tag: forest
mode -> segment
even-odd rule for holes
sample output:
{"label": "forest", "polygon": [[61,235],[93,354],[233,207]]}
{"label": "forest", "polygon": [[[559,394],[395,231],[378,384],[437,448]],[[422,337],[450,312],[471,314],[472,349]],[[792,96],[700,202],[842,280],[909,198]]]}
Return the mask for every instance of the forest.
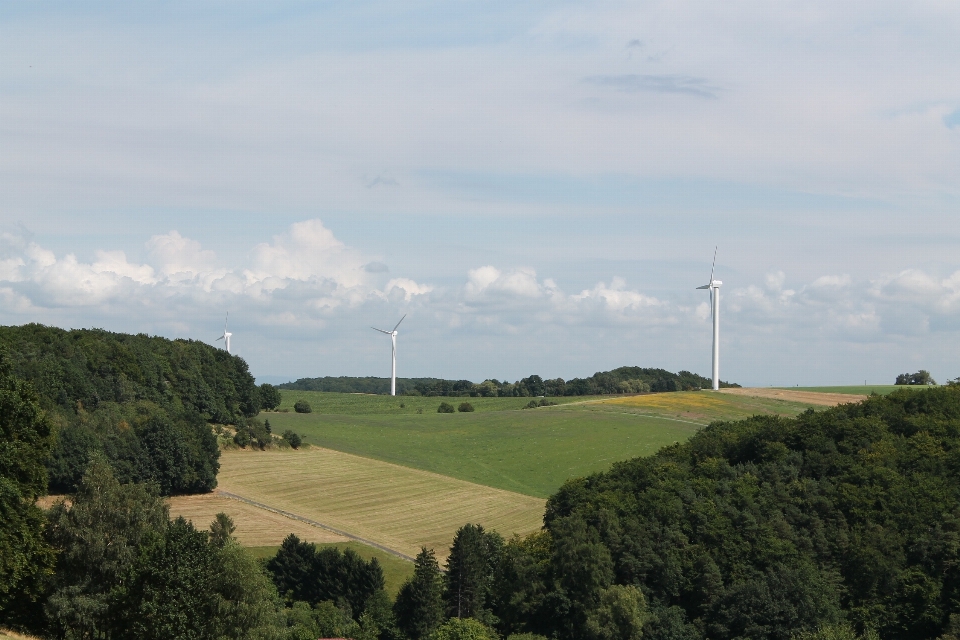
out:
{"label": "forest", "polygon": [[[499,397],[576,396],[655,392],[685,391],[711,388],[712,380],[687,371],[676,373],[657,368],[622,367],[606,372],[599,372],[588,378],[575,378],[568,381],[558,378],[545,380],[535,374],[514,382],[489,379],[477,384],[467,380],[447,380],[432,378],[398,378],[396,383],[397,395]],[[296,381],[277,385],[281,389],[308,391],[385,394],[389,392],[390,378],[322,377],[318,378],[303,378]],[[720,381],[720,387],[738,387],[741,385]]]}
{"label": "forest", "polygon": [[0,348],[13,375],[32,385],[57,437],[46,462],[51,492],[69,492],[75,490],[93,451],[100,451],[110,462],[122,482],[155,482],[163,495],[207,492],[216,486],[219,451],[210,423],[243,425],[262,409],[280,405],[279,393],[269,385],[257,386],[244,360],[201,342],[113,333],[101,330],[67,330],[35,324],[0,328]]}

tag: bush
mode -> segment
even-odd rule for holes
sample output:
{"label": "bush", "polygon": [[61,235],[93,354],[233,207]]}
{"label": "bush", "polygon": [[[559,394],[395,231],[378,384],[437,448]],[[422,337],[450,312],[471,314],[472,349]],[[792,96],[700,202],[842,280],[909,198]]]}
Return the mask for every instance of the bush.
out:
{"label": "bush", "polygon": [[438,413],[454,413],[455,410],[452,404],[446,402],[442,402],[437,409]]}
{"label": "bush", "polygon": [[302,437],[298,434],[291,430],[286,430],[283,435],[283,439],[294,449],[298,449],[302,443]]}
{"label": "bush", "polygon": [[233,438],[233,442],[242,448],[246,448],[251,442],[251,437],[249,431],[245,428],[239,426]]}
{"label": "bush", "polygon": [[458,407],[458,412],[474,412],[475,410],[472,404],[466,402],[462,402]]}
{"label": "bush", "polygon": [[294,410],[298,413],[311,413],[312,409],[309,403],[301,399],[297,401],[294,405]]}

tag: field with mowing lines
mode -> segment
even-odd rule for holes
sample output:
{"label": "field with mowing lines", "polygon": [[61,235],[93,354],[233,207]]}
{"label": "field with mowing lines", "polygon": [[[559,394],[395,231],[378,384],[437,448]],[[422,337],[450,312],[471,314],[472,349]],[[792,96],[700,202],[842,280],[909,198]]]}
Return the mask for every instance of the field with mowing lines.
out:
{"label": "field with mowing lines", "polygon": [[218,477],[220,490],[242,496],[352,534],[413,557],[423,545],[435,549],[439,558],[446,557],[456,529],[469,522],[479,523],[508,537],[514,533],[526,534],[542,526],[544,500],[470,483],[457,479],[326,449],[311,448],[306,450],[277,452],[226,452],[221,458],[221,469]]}
{"label": "field with mowing lines", "polygon": [[568,478],[586,475],[607,468],[614,461],[653,453],[666,445],[685,440],[702,425],[668,419],[644,417],[616,411],[553,411],[551,407],[534,410],[460,414],[429,414],[409,416],[365,415],[269,414],[275,434],[290,428],[305,435],[308,443],[533,496],[547,498]]}
{"label": "field with mowing lines", "polygon": [[[383,570],[385,582],[385,589],[390,596],[395,596],[404,582],[414,574],[414,564],[370,546],[353,541],[349,542],[316,544],[320,547],[335,547],[343,551],[351,549],[366,560],[376,557]],[[279,546],[249,547],[248,549],[255,556],[266,560],[271,558],[277,553]]]}
{"label": "field with mowing lines", "polygon": [[319,543],[330,543],[347,542],[347,538],[326,530],[235,500],[212,493],[206,494],[172,497],[167,500],[172,518],[179,516],[191,521],[198,530],[207,530],[217,513],[223,512],[232,518],[236,527],[234,535],[239,543],[246,547],[277,547],[288,534],[294,533],[302,540]]}
{"label": "field with mowing lines", "polygon": [[[612,462],[655,453],[662,447],[685,439],[714,420],[743,418],[758,414],[796,415],[811,405],[780,400],[716,394],[709,392],[683,392],[632,396],[574,397],[557,406],[525,410],[488,409],[505,400],[523,406],[530,398],[447,399],[451,401],[470,400],[478,409],[475,413],[437,414],[435,410],[421,414],[397,413],[388,402],[407,402],[407,397],[385,400],[383,396],[314,393],[319,396],[330,396],[329,405],[340,403],[342,396],[351,396],[347,414],[326,414],[266,413],[276,434],[291,429],[306,436],[307,443],[471,481],[476,483],[545,498],[558,489],[565,480],[607,469]],[[438,405],[440,398],[413,398]]]}

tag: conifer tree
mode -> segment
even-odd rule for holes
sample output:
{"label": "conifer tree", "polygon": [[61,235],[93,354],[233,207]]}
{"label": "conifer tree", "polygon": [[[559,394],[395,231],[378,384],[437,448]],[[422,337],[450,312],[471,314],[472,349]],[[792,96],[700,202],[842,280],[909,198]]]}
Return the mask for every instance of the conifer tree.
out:
{"label": "conifer tree", "polygon": [[416,559],[414,576],[401,587],[394,606],[394,611],[398,628],[412,640],[419,640],[429,637],[439,626],[443,620],[442,577],[434,552],[422,547]]}

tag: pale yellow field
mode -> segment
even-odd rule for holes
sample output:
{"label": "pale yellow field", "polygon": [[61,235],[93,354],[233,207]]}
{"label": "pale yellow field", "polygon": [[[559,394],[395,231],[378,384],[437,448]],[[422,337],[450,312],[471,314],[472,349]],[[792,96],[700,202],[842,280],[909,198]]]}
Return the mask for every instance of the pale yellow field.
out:
{"label": "pale yellow field", "polygon": [[619,397],[589,402],[586,406],[601,410],[605,407],[615,407],[619,410],[642,414],[675,418],[705,424],[715,420],[735,420],[761,414],[771,414],[787,416],[795,416],[814,404],[809,399],[788,395],[775,395],[751,392],[767,390],[746,390],[734,389],[730,391],[748,391],[752,393],[720,393],[705,391],[661,393]]}
{"label": "pale yellow field", "polygon": [[421,546],[434,549],[439,558],[446,558],[455,530],[470,521],[510,537],[513,533],[524,534],[540,529],[545,504],[544,500],[410,468],[321,448],[312,447],[301,451],[256,452],[243,451],[225,452],[220,461],[219,489],[323,524],[410,556],[415,556]]}
{"label": "pale yellow field", "polygon": [[234,534],[240,544],[250,547],[278,546],[288,534],[293,533],[303,541],[320,543],[345,542],[348,538],[314,526],[235,500],[224,497],[216,493],[197,495],[168,498],[171,518],[182,516],[193,523],[197,529],[207,530],[217,513],[223,512],[232,518],[236,527]]}

